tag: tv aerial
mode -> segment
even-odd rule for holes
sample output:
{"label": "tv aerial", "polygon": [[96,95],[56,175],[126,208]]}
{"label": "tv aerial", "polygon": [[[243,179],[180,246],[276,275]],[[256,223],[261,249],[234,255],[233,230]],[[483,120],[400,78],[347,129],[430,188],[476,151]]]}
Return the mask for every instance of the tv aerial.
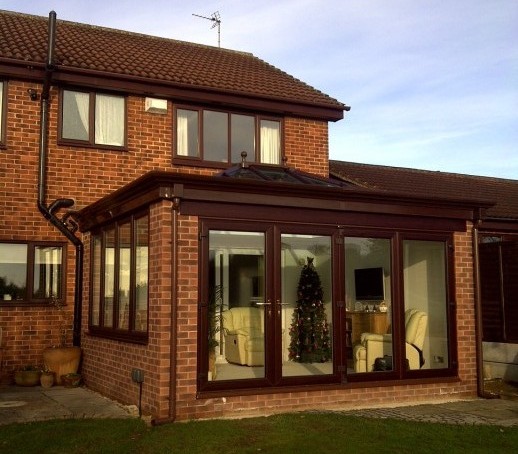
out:
{"label": "tv aerial", "polygon": [[212,13],[211,17],[208,17],[192,13],[194,14],[191,15],[209,20],[213,22],[211,29],[216,27],[217,25],[218,31],[218,47],[220,47],[220,30],[221,20],[220,16],[219,11],[215,11],[217,12]]}

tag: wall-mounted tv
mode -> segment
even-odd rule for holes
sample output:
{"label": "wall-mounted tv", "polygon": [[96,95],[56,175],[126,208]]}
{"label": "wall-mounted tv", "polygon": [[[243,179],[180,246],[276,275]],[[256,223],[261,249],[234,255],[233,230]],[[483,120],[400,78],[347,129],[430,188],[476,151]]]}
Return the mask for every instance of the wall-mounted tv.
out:
{"label": "wall-mounted tv", "polygon": [[355,269],[355,296],[357,301],[381,301],[385,299],[384,284],[384,271],[382,267],[375,267],[373,268]]}

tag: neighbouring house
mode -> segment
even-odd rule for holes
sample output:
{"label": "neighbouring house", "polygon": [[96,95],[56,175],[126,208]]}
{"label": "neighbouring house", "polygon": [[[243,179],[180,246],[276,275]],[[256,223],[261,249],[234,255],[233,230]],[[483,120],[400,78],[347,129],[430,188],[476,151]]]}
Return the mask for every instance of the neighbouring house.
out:
{"label": "neighbouring house", "polygon": [[81,370],[86,386],[122,403],[137,404],[157,423],[176,420],[254,415],[305,409],[326,409],[399,402],[475,396],[480,389],[481,366],[476,257],[483,243],[501,246],[516,230],[516,222],[499,218],[506,206],[501,194],[429,187],[417,190],[413,187],[366,180],[347,163],[328,162],[328,123],[340,120],[349,107],[247,53],[69,22],[3,11],[0,15],[0,316],[3,354],[2,370],[9,372],[24,364],[40,362],[43,350],[59,338],[59,316],[53,303],[61,300],[72,319],[67,341],[83,349]]}

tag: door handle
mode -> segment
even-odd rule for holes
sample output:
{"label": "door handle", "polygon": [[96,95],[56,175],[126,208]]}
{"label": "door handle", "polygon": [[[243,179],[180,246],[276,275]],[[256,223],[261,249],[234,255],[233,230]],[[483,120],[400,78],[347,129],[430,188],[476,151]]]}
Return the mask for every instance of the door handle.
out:
{"label": "door handle", "polygon": [[281,300],[279,299],[277,300],[276,301],[277,310],[277,314],[280,318],[281,314],[281,306],[287,306],[291,304],[289,303],[281,302]]}

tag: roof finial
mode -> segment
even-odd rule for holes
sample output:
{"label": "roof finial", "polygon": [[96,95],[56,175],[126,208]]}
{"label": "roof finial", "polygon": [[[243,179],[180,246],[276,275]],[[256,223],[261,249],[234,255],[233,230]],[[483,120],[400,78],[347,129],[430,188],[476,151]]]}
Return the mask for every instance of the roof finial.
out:
{"label": "roof finial", "polygon": [[241,167],[244,168],[248,167],[247,162],[246,164],[247,153],[246,151],[242,151],[241,154]]}

